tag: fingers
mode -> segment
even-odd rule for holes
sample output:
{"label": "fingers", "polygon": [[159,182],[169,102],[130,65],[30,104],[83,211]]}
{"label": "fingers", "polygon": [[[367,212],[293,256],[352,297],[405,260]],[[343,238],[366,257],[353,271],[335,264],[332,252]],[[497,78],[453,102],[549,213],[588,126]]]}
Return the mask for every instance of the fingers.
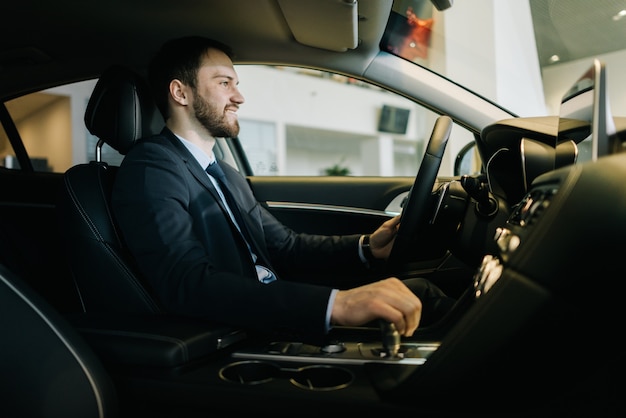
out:
{"label": "fingers", "polygon": [[331,319],[334,324],[349,326],[360,326],[376,319],[383,319],[393,323],[400,334],[406,336],[411,336],[418,327],[421,316],[422,305],[420,300],[406,286],[403,282],[396,278],[390,278],[356,288],[338,292],[332,309]]}
{"label": "fingers", "polygon": [[403,282],[395,278],[390,278],[377,283],[385,288],[381,288],[379,294],[385,303],[384,307],[386,311],[381,313],[382,318],[394,323],[399,333],[405,336],[411,336],[419,325],[421,317],[422,305],[419,299]]}
{"label": "fingers", "polygon": [[399,225],[401,217],[401,215],[397,215],[385,222],[386,226],[390,228],[397,229],[397,228]]}
{"label": "fingers", "polygon": [[392,218],[384,222],[378,229],[375,233],[379,231],[384,232],[390,233],[394,236],[399,226],[400,220],[400,215],[397,215]]}
{"label": "fingers", "polygon": [[400,215],[398,215],[386,221],[372,234],[370,236],[370,243],[372,252],[376,258],[384,259],[388,258],[392,246],[399,226]]}

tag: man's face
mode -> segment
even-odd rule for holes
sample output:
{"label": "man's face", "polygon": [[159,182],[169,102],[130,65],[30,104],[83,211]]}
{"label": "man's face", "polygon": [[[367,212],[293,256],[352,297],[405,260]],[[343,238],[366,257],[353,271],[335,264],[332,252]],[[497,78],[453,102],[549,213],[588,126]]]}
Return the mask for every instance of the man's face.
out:
{"label": "man's face", "polygon": [[238,136],[240,128],[237,117],[230,116],[225,107],[220,104],[205,99],[196,93],[196,97],[193,103],[194,114],[196,118],[207,130],[212,137],[222,137],[229,138]]}
{"label": "man's face", "polygon": [[236,137],[239,133],[239,125],[236,112],[244,100],[237,87],[238,79],[231,61],[223,52],[215,50],[210,50],[205,57],[198,72],[197,81],[197,86],[193,91],[194,96],[193,105],[194,114],[199,123],[207,129],[212,137]]}

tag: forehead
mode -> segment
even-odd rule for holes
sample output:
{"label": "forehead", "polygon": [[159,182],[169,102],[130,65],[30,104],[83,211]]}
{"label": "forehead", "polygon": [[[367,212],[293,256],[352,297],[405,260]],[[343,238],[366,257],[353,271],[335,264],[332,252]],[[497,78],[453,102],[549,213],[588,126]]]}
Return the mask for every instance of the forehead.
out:
{"label": "forehead", "polygon": [[232,77],[236,76],[233,64],[230,58],[223,52],[217,49],[213,49],[211,48],[206,51],[202,58],[199,70],[199,74],[224,75]]}

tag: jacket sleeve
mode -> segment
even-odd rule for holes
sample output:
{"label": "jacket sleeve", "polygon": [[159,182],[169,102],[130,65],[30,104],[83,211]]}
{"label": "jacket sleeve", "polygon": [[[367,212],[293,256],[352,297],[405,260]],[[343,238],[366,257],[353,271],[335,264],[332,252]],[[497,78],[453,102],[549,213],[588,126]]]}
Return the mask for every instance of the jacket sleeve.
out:
{"label": "jacket sleeve", "polygon": [[196,162],[181,157],[180,152],[162,138],[137,144],[126,156],[118,172],[112,199],[113,210],[124,239],[142,274],[167,311],[185,315],[197,316],[247,329],[295,334],[319,338],[324,335],[327,306],[332,287],[279,280],[269,284],[262,284],[256,279],[247,250],[243,250],[208,186],[206,175]]}

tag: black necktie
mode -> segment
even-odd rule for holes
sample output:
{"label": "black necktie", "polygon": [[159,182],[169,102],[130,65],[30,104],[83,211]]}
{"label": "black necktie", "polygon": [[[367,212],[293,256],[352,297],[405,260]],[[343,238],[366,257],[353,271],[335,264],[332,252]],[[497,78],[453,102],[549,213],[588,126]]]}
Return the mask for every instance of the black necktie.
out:
{"label": "black necktie", "polygon": [[225,174],[218,162],[219,161],[215,160],[207,166],[206,171],[212,176],[217,179],[222,183],[225,181]]}
{"label": "black necktie", "polygon": [[206,168],[207,173],[216,179],[225,198],[228,206],[234,217],[244,237],[249,241],[249,233],[238,206],[230,190],[223,170],[217,161],[215,161]]}
{"label": "black necktie", "polygon": [[[223,170],[217,161],[215,161],[206,168],[206,172],[214,178],[216,179],[223,194],[229,208],[235,219],[241,233],[248,246],[252,246],[251,250],[255,256],[255,264],[256,262],[256,257],[261,256],[263,260],[263,264],[267,266],[271,265],[268,260],[263,257],[261,252],[259,252],[254,240],[251,235],[243,218],[240,210],[231,192]],[[275,274],[268,268],[263,266],[257,265],[257,273],[259,277],[263,276],[266,278],[260,279],[263,283],[268,283],[276,279]],[[260,268],[266,273],[259,273],[259,268]]]}

